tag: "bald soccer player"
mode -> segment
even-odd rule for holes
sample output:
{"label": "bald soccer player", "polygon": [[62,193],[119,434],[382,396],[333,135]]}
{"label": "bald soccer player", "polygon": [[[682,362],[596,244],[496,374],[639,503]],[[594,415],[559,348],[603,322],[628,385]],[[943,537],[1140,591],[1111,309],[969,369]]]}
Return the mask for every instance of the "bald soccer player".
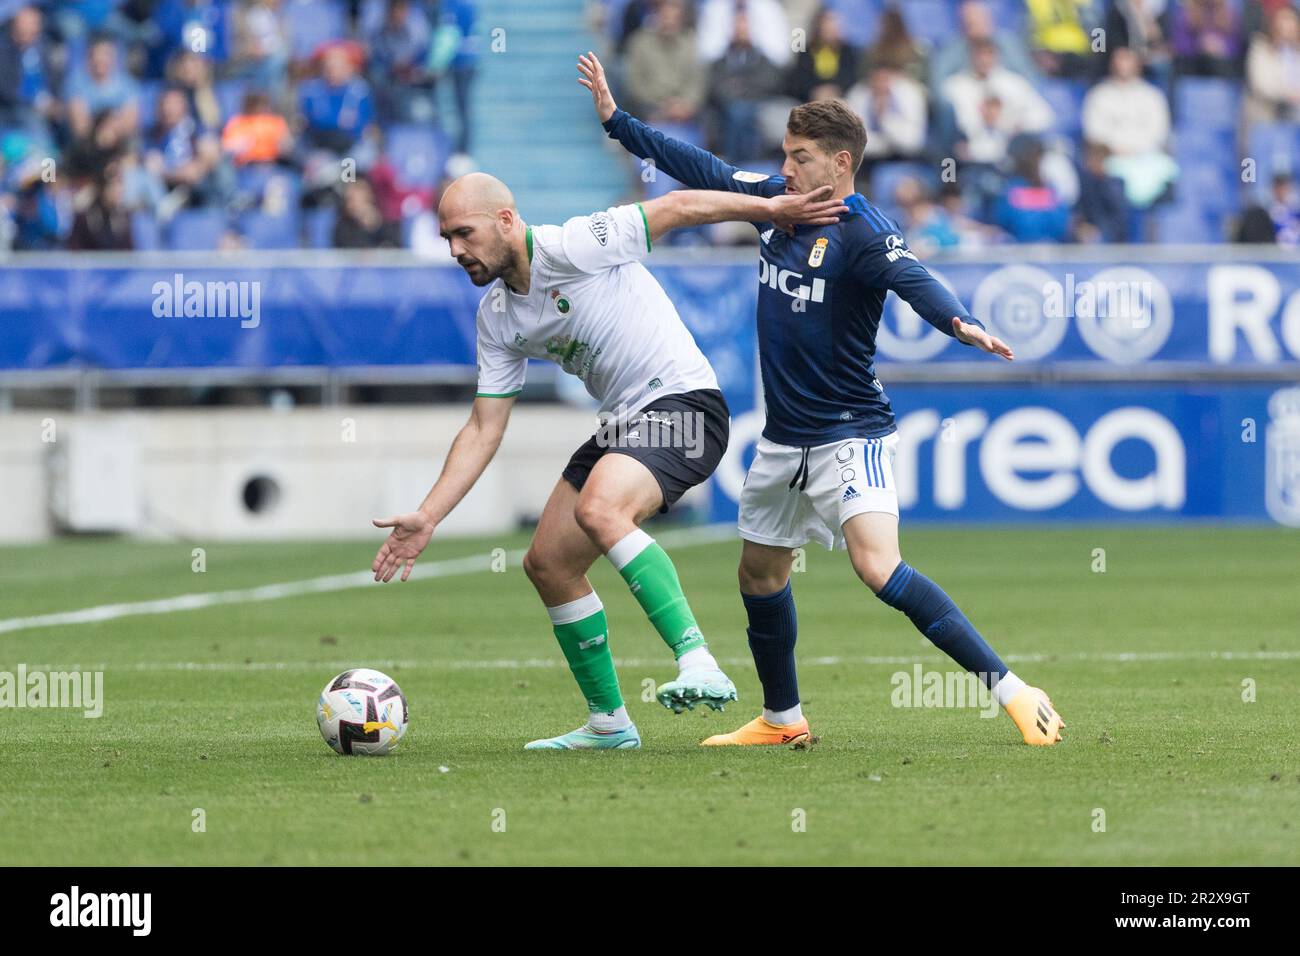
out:
{"label": "bald soccer player", "polygon": [[479,172],[454,181],[438,206],[442,236],[475,285],[488,287],[477,312],[478,391],[468,421],[454,440],[440,476],[417,511],[373,523],[392,530],[372,565],[377,580],[405,579],[437,527],[473,486],[499,447],[513,404],[523,388],[528,358],[549,360],[580,379],[600,404],[601,428],[574,453],[550,495],[524,561],[524,569],[550,615],[552,628],[587,705],[588,720],[575,731],[529,742],[526,749],[620,749],[640,747],[641,738],[623,703],[612,658],[606,614],[585,573],[602,553],[611,561],[676,659],[678,678],[657,688],[658,701],[677,712],[701,703],[718,710],[736,697],[735,687],[711,655],[668,555],[639,525],[711,475],[726,449],[730,415],[713,371],[661,287],[640,263],[656,240],[674,228],[732,220],[772,222],[783,228],[834,223],[844,206],[828,198],[831,189],[769,198],[729,192],[685,191],[568,220],[563,226],[525,224],[505,183]]}

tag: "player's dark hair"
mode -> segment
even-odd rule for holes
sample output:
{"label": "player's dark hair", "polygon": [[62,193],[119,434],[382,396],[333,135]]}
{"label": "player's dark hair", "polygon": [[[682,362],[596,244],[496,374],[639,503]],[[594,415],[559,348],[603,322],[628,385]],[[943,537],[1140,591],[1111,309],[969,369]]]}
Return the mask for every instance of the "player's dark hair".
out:
{"label": "player's dark hair", "polygon": [[792,135],[814,140],[821,149],[832,155],[844,150],[849,152],[852,172],[856,173],[862,162],[867,140],[865,127],[859,116],[839,100],[820,100],[803,104],[791,110],[787,124],[787,131]]}

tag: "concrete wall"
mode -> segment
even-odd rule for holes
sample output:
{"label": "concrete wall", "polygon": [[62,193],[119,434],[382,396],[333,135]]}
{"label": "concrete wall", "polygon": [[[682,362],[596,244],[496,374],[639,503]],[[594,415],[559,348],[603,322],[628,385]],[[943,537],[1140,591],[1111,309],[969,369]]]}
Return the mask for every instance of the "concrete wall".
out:
{"label": "concrete wall", "polygon": [[[365,536],[371,533],[370,519],[415,509],[439,473],[454,436],[467,417],[467,407],[362,407],[287,410],[200,410],[99,413],[14,413],[0,416],[0,542],[36,541],[55,535],[70,503],[83,530],[125,530],[146,537],[188,536],[213,539]],[[501,449],[478,484],[441,528],[447,534],[494,533],[514,528],[522,518],[536,518],[569,456],[596,428],[595,416],[587,410],[517,406]],[[263,475],[279,489],[274,501],[258,513],[248,510],[243,499],[246,483]]]}

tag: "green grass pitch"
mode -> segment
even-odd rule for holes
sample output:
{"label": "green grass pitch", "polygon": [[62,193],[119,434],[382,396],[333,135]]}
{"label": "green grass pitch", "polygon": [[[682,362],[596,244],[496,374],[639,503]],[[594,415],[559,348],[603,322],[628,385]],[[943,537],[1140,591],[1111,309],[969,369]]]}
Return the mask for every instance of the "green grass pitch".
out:
{"label": "green grass pitch", "polygon": [[[1066,742],[1054,748],[1024,747],[1009,718],[983,719],[975,709],[894,708],[890,676],[920,660],[928,669],[948,666],[900,614],[882,605],[855,579],[844,555],[812,547],[794,585],[800,616],[801,689],[817,741],[811,748],[703,749],[698,740],[752,718],[761,704],[735,582],[736,540],[670,548],[706,637],[737,683],[742,700],[727,712],[674,715],[642,697],[642,686],[675,673],[667,652],[616,575],[602,560],[591,574],[608,612],[624,693],[645,742],[642,751],[598,753],[523,752],[524,741],[576,727],[583,708],[539,604],[517,562],[498,574],[487,569],[490,549],[523,547],[527,538],[435,541],[423,562],[483,554],[482,570],[456,576],[205,609],[0,633],[0,668],[104,669],[106,708],[99,720],[68,710],[0,709],[0,864],[800,864],[1300,864],[1300,534],[1274,529],[1184,528],[904,528],[904,556],[944,586],[1020,676],[1049,690],[1068,723]],[[90,540],[0,549],[0,619],[351,572],[369,567],[374,542],[209,545],[205,574],[191,571],[191,545]],[[326,680],[347,666],[377,666],[398,680],[411,703],[412,726],[398,750],[387,758],[339,758],[321,740],[314,722],[315,697]],[[1093,571],[1095,548],[1105,549],[1106,573]],[[207,829],[193,832],[194,810],[203,810]]]}

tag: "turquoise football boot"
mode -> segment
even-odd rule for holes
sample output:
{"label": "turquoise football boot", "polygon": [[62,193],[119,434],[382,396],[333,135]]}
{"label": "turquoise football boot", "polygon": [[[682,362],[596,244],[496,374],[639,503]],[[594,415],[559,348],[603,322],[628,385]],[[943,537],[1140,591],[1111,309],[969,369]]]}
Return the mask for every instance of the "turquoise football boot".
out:
{"label": "turquoise football boot", "polygon": [[690,709],[701,703],[717,711],[725,711],[725,704],[737,700],[735,684],[719,669],[707,668],[696,670],[689,670],[681,674],[677,678],[658,687],[656,697],[661,704],[677,713]]}
{"label": "turquoise football boot", "polygon": [[595,731],[585,725],[573,731],[556,737],[534,740],[525,745],[525,750],[577,750],[600,749],[636,749],[641,747],[641,738],[634,724],[622,730],[607,732]]}

